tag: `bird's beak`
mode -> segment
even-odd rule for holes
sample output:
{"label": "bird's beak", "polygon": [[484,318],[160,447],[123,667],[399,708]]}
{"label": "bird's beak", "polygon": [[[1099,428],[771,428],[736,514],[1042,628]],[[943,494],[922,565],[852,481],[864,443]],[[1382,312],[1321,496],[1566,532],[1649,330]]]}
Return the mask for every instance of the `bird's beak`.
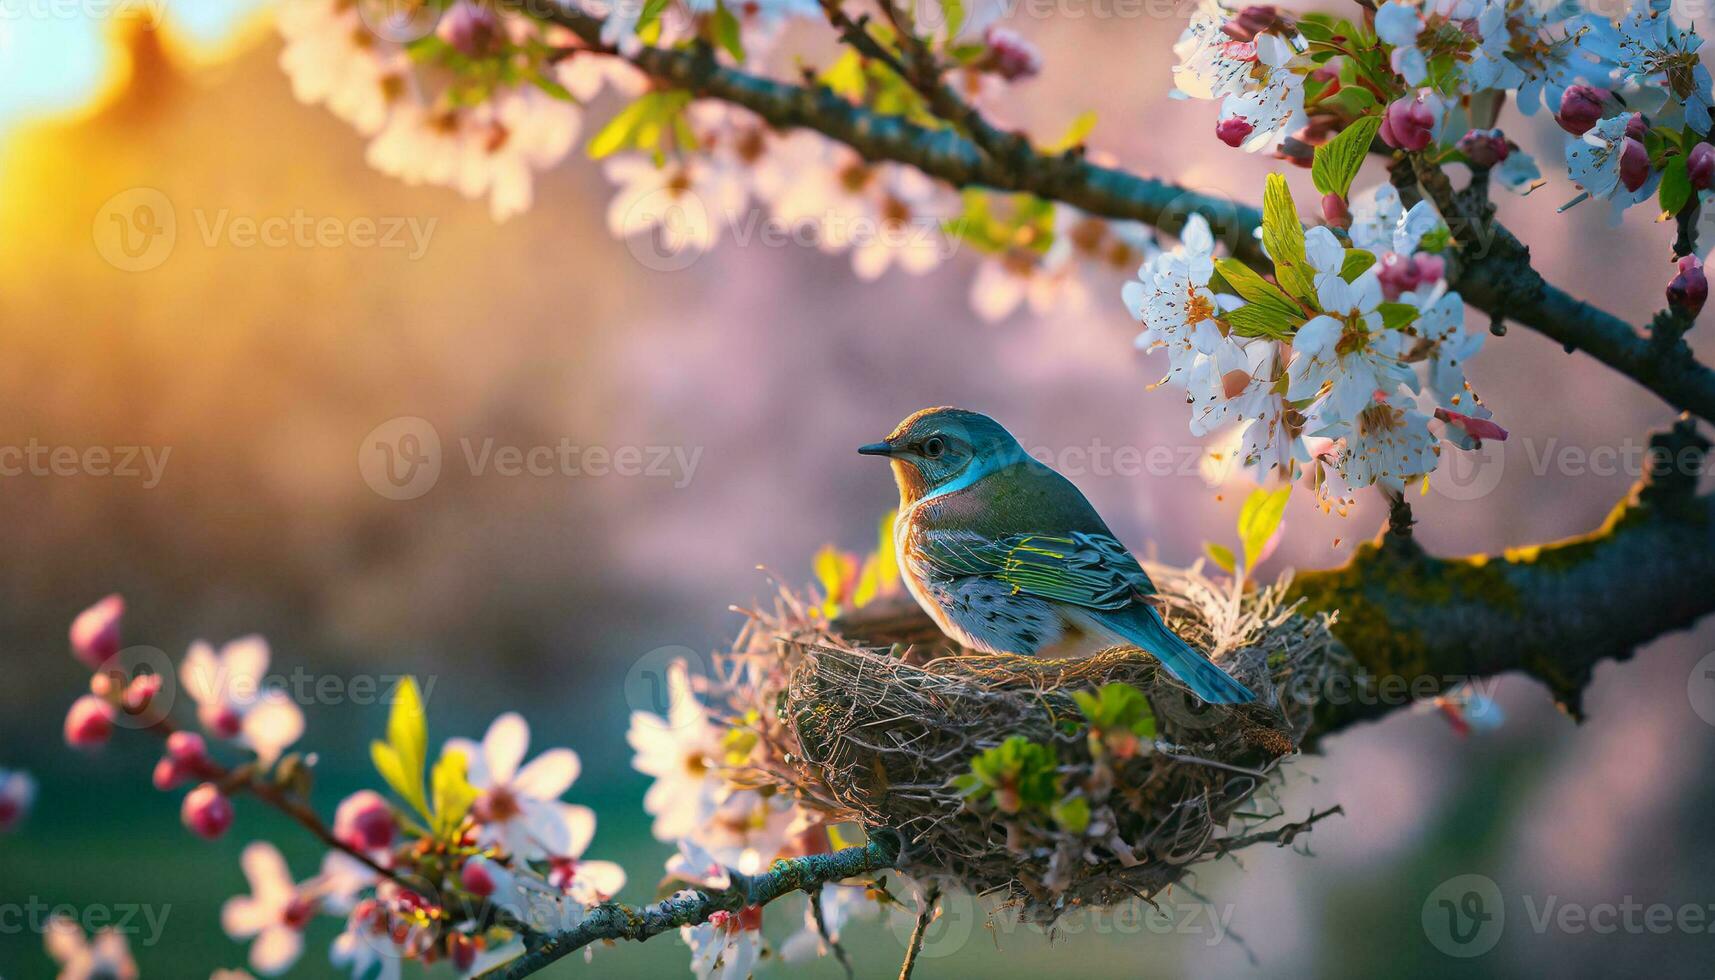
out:
{"label": "bird's beak", "polygon": [[857,449],[860,454],[878,456],[892,456],[894,453],[894,448],[888,443],[882,442],[861,446]]}

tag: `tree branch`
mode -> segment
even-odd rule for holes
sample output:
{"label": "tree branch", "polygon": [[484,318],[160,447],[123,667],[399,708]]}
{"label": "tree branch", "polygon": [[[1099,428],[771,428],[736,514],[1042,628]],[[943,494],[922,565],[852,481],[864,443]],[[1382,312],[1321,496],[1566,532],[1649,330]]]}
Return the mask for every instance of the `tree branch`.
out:
{"label": "tree branch", "polygon": [[[1715,608],[1715,496],[1695,496],[1709,444],[1686,419],[1650,442],[1650,472],[1596,531],[1555,543],[1510,549],[1500,554],[1441,559],[1427,554],[1411,537],[1386,531],[1358,549],[1345,567],[1297,573],[1290,590],[1306,612],[1338,613],[1331,630],[1354,655],[1363,671],[1334,689],[1322,691],[1313,736],[1327,735],[1469,682],[1517,670],[1544,683],[1564,708],[1577,717],[1582,693],[1599,661],[1627,659],[1637,648],[1666,633],[1688,627]],[[872,603],[843,617],[836,627],[855,637],[878,636],[906,644],[947,643],[937,627],[910,599]]]}
{"label": "tree branch", "polygon": [[[702,97],[717,98],[747,108],[778,129],[808,128],[851,147],[868,160],[904,163],[957,187],[979,186],[1060,201],[1101,217],[1142,222],[1175,235],[1191,213],[1202,213],[1235,256],[1255,265],[1267,260],[1253,232],[1260,226],[1260,211],[1246,205],[1086,161],[1078,150],[1052,155],[1035,150],[1023,136],[998,131],[975,111],[944,107],[976,140],[949,129],[931,128],[856,106],[824,87],[781,83],[720,65],[709,48],[681,51],[645,46],[627,59],[654,78]],[[1529,250],[1501,224],[1489,220],[1452,274],[1452,284],[1469,303],[1494,318],[1520,322],[1560,342],[1568,350],[1583,350],[1646,387],[1673,406],[1715,422],[1715,371],[1696,361],[1681,342],[1667,354],[1626,322],[1549,284],[1529,263]],[[576,10],[555,9],[546,17],[570,30],[595,50],[618,54],[600,41],[600,21]]]}
{"label": "tree branch", "polygon": [[871,829],[867,844],[828,853],[775,861],[768,871],[753,876],[730,871],[731,885],[720,891],[685,890],[654,904],[637,908],[610,901],[592,908],[578,925],[533,944],[523,956],[483,973],[477,980],[519,980],[594,942],[621,939],[641,941],[683,926],[704,924],[717,912],[736,913],[746,908],[763,906],[795,891],[816,892],[822,885],[894,867],[904,844],[899,834],[891,829]]}
{"label": "tree branch", "polygon": [[941,894],[939,883],[930,881],[923,896],[914,928],[911,934],[898,980],[911,980],[912,975],[929,927],[934,920]]}

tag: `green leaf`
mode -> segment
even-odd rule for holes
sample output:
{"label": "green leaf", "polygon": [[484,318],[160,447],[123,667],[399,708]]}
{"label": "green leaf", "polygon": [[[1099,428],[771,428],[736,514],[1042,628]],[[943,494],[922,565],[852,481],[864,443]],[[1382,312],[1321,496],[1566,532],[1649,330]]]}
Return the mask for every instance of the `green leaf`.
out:
{"label": "green leaf", "polygon": [[1263,222],[1263,240],[1265,248],[1275,263],[1277,281],[1288,294],[1301,300],[1313,301],[1315,296],[1313,277],[1305,256],[1305,233],[1285,178],[1279,174],[1269,174],[1267,180],[1264,197]]}
{"label": "green leaf", "polygon": [[940,0],[940,6],[946,22],[946,37],[950,39],[956,36],[963,26],[966,16],[966,9],[962,0]]}
{"label": "green leaf", "polygon": [[635,31],[645,42],[652,44],[659,38],[661,27],[661,16],[666,10],[669,0],[647,0],[640,14]]}
{"label": "green leaf", "polygon": [[1052,154],[1064,153],[1084,143],[1098,121],[1098,114],[1091,110],[1082,113],[1075,119],[1065,134],[1058,140],[1041,148],[1042,152]]}
{"label": "green leaf", "polygon": [[1269,282],[1243,262],[1232,258],[1222,258],[1215,261],[1216,270],[1227,284],[1247,303],[1303,319],[1301,307],[1274,284]]}
{"label": "green leaf", "polygon": [[1375,265],[1377,260],[1375,255],[1367,250],[1357,249],[1347,249],[1345,255],[1341,270],[1341,277],[1348,283],[1353,282],[1367,270]]}
{"label": "green leaf", "polygon": [[1220,318],[1228,324],[1232,332],[1242,337],[1266,337],[1281,340],[1290,339],[1306,318],[1300,313],[1288,314],[1273,308],[1253,304],[1223,313]]}
{"label": "green leaf", "polygon": [[849,100],[858,101],[864,97],[867,78],[861,57],[854,50],[846,49],[820,76],[819,80],[836,94]]}
{"label": "green leaf", "polygon": [[407,676],[394,689],[385,742],[372,742],[372,759],[379,773],[400,796],[426,818],[430,818],[423,784],[427,744],[426,717],[415,678]]}
{"label": "green leaf", "polygon": [[715,36],[715,40],[737,63],[745,62],[745,52],[742,40],[740,23],[723,2],[716,7],[711,26]]}
{"label": "green leaf", "polygon": [[468,761],[461,751],[444,752],[434,767],[431,778],[433,799],[432,828],[438,839],[449,839],[464,819],[479,794],[468,780]]}
{"label": "green leaf", "polygon": [[1315,149],[1312,167],[1312,177],[1315,187],[1324,194],[1347,195],[1364,162],[1381,124],[1380,115],[1366,115],[1354,121],[1332,139]]}
{"label": "green leaf", "polygon": [[661,146],[662,138],[670,129],[677,133],[683,109],[689,103],[690,93],[682,90],[646,93],[617,113],[591,141],[587,149],[590,159],[600,159],[626,149],[655,150]]}
{"label": "green leaf", "polygon": [[1080,835],[1086,832],[1092,819],[1088,801],[1082,796],[1059,800],[1051,808],[1050,815],[1063,831],[1071,834]]}
{"label": "green leaf", "polygon": [[1273,491],[1259,489],[1252,492],[1242,507],[1237,527],[1244,554],[1246,573],[1253,571],[1257,562],[1257,557],[1281,525],[1292,485],[1289,483]]}
{"label": "green leaf", "polygon": [[1205,550],[1211,560],[1220,568],[1230,574],[1234,573],[1235,563],[1235,556],[1229,548],[1212,542],[1205,542]]}
{"label": "green leaf", "polygon": [[1682,154],[1676,154],[1669,161],[1663,171],[1659,191],[1659,201],[1664,212],[1676,215],[1684,208],[1692,196],[1692,189],[1688,172],[1688,158]]}
{"label": "green leaf", "polygon": [[1379,105],[1378,99],[1368,89],[1358,85],[1344,85],[1333,95],[1322,100],[1318,106],[1334,109],[1345,115],[1354,116],[1366,115]]}
{"label": "green leaf", "polygon": [[1386,329],[1400,329],[1414,321],[1419,317],[1421,312],[1418,307],[1409,304],[1384,302],[1377,307],[1383,318],[1383,324]]}

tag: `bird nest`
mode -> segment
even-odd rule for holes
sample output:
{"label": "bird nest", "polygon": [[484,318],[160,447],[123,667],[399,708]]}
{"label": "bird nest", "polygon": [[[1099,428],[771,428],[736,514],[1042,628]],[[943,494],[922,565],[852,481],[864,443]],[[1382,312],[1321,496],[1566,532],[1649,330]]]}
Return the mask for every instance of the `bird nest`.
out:
{"label": "bird nest", "polygon": [[[1284,597],[1286,581],[1240,593],[1191,570],[1150,566],[1170,626],[1259,695],[1252,704],[1205,706],[1153,658],[1124,647],[1074,661],[982,654],[957,647],[906,597],[879,601],[831,623],[785,591],[771,612],[755,612],[730,653],[717,659],[732,720],[758,731],[760,748],[734,778],[755,788],[785,793],[830,821],[897,829],[907,842],[899,868],[916,879],[979,893],[1002,892],[1030,919],[1051,922],[1072,907],[1151,897],[1182,878],[1192,866],[1262,841],[1285,843],[1315,820],[1287,823],[1272,796],[1284,763],[1298,751],[1330,674],[1353,672],[1351,658],[1329,633],[1330,616],[1302,617]],[[973,759],[1016,736],[1052,749],[1054,795],[1088,810],[1088,820],[1063,821],[1041,809],[1010,807],[967,794]],[[1073,695],[1116,682],[1132,685],[1148,701],[1155,731],[1118,752],[1092,732]]]}

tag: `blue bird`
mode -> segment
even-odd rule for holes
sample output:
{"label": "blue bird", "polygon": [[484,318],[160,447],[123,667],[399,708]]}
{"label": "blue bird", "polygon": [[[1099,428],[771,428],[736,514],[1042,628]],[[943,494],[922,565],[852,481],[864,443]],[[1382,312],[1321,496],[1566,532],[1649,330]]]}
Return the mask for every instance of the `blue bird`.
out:
{"label": "blue bird", "polygon": [[1155,656],[1171,673],[1207,703],[1230,704],[1252,701],[1255,695],[1169,629],[1149,600],[1157,591],[1137,560],[1113,535],[1081,492],[1059,473],[1029,456],[1008,431],[983,414],[946,407],[922,410],[904,419],[885,441],[861,447],[859,453],[890,458],[901,498],[894,539],[903,578],[915,599],[951,638],[980,651],[1050,656],[1082,656],[1117,646],[1133,646]]}

